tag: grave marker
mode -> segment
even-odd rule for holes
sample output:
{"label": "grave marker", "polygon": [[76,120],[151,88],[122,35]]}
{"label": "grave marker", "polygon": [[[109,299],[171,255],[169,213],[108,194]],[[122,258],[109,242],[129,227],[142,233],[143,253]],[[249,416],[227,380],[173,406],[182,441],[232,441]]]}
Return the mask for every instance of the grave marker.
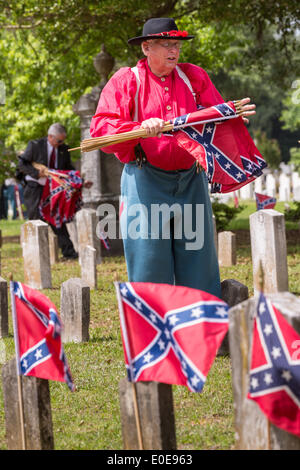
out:
{"label": "grave marker", "polygon": [[[135,384],[142,435],[143,450],[176,450],[175,416],[174,418],[172,387],[171,385],[155,382],[138,382]],[[125,378],[120,381],[119,388],[123,444],[125,450],[139,450],[139,443],[134,408],[134,402],[132,384]]]}
{"label": "grave marker", "polygon": [[[300,450],[300,439],[297,437],[278,428],[268,421],[267,417],[261,412],[259,406],[252,400],[247,399],[247,395],[249,387],[249,372],[251,353],[252,331],[254,318],[257,306],[258,297],[252,298],[233,307],[229,311],[229,336],[230,352],[232,368],[232,377],[235,417],[236,439],[236,448],[239,450]],[[281,293],[268,294],[267,297],[277,307],[288,322],[292,325],[294,329],[300,333],[300,299],[288,292],[279,292]]]}
{"label": "grave marker", "polygon": [[56,264],[59,260],[59,254],[58,239],[56,235],[54,233],[50,226],[48,228],[49,245],[49,249],[50,263],[52,265]]}
{"label": "grave marker", "polygon": [[291,177],[284,173],[282,173],[279,178],[279,201],[283,201],[287,202],[290,201],[291,189]]}
{"label": "grave marker", "polygon": [[[240,303],[247,299],[249,295],[247,286],[234,279],[227,279],[221,282],[221,299],[223,300],[231,307]],[[229,337],[228,332],[224,338],[220,347],[217,355],[220,356],[228,355],[230,353],[229,348]]]}
{"label": "grave marker", "polygon": [[8,288],[7,281],[0,277],[0,338],[8,336],[8,292]]}
{"label": "grave marker", "polygon": [[[22,389],[24,413],[24,419],[25,441],[27,450],[54,450],[54,444],[51,409],[49,386],[48,380],[41,379],[34,377],[28,377],[22,376]],[[20,419],[18,393],[16,367],[16,359],[14,358],[3,366],[2,371],[2,377],[4,401],[7,446],[9,450],[22,450],[22,445],[21,426]]]}
{"label": "grave marker", "polygon": [[274,176],[270,173],[269,172],[266,176],[266,193],[267,195],[272,197],[276,197],[276,180]]}
{"label": "grave marker", "polygon": [[101,263],[101,252],[100,241],[96,233],[96,229],[98,221],[98,218],[96,214],[96,210],[89,208],[85,209],[85,208],[77,212],[76,216],[76,220],[78,243],[79,263],[81,263],[82,251],[87,245],[91,246],[96,249],[96,263],[99,264]]}
{"label": "grave marker", "polygon": [[24,283],[36,289],[52,288],[49,246],[48,229],[48,224],[47,224],[40,220],[31,220],[21,226],[21,241],[23,253],[24,265]]}
{"label": "grave marker", "polygon": [[284,291],[288,291],[288,280],[287,255],[285,225],[285,220],[284,215],[272,209],[264,209],[256,212],[250,215],[250,224],[251,246],[253,270],[254,291],[258,292],[260,283],[260,263],[262,263],[262,267],[264,274],[264,292],[269,293]]}
{"label": "grave marker", "polygon": [[97,289],[97,274],[96,253],[96,249],[88,245],[82,249],[81,266],[81,279],[92,289]]}
{"label": "grave marker", "polygon": [[236,236],[233,232],[227,231],[222,231],[224,232],[219,232],[218,237],[218,252],[219,266],[226,267],[231,266],[236,264]]}
{"label": "grave marker", "polygon": [[60,311],[62,322],[64,326],[62,333],[62,342],[84,342],[89,340],[90,307],[90,288],[81,278],[72,278],[61,284],[61,298]]}

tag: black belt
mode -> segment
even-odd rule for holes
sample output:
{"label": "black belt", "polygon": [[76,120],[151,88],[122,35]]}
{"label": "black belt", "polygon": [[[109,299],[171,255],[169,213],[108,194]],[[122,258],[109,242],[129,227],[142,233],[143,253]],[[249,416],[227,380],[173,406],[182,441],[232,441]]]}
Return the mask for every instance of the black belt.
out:
{"label": "black belt", "polygon": [[145,153],[140,143],[134,147],[134,149],[136,160],[136,165],[137,165],[141,168],[143,163],[145,163],[147,162],[147,158]]}

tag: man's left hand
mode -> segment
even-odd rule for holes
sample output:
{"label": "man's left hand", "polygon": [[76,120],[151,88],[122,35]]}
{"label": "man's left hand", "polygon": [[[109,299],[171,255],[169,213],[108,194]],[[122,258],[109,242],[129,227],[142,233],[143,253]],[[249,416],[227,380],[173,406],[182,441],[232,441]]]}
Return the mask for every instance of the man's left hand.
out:
{"label": "man's left hand", "polygon": [[251,99],[249,98],[245,98],[241,100],[240,101],[240,106],[242,109],[242,118],[244,122],[244,123],[248,124],[249,122],[249,120],[244,116],[248,116],[256,114],[255,107],[256,109],[256,105],[255,104],[251,104]]}

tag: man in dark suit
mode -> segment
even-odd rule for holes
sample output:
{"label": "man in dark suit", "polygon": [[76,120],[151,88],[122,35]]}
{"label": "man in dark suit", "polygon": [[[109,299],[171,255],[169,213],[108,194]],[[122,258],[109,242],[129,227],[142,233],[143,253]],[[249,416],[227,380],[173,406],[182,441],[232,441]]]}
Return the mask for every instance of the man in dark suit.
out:
{"label": "man in dark suit", "polygon": [[[26,150],[20,155],[19,160],[18,169],[24,176],[25,183],[24,194],[24,202],[27,208],[28,220],[41,219],[38,207],[47,178],[43,170],[38,170],[32,166],[32,162],[40,163],[49,168],[61,170],[74,170],[68,150],[68,146],[64,144],[67,134],[66,129],[60,123],[55,123],[50,126],[46,137],[30,141],[27,146]],[[78,256],[75,251],[66,226],[64,223],[59,229],[51,225],[52,229],[58,238],[58,244],[62,251],[64,258],[76,259]]]}

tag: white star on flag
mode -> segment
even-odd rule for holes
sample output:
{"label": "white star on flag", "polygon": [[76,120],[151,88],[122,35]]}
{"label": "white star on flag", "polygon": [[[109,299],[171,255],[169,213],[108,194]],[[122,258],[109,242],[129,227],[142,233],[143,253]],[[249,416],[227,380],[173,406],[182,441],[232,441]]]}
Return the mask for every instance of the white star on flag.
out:
{"label": "white star on flag", "polygon": [[213,129],[212,127],[207,127],[206,130],[207,133],[211,133]]}
{"label": "white star on flag", "polygon": [[149,351],[144,357],[144,361],[145,363],[149,363],[153,357],[153,356]]}
{"label": "white star on flag", "polygon": [[273,332],[273,328],[271,324],[266,324],[264,330],[263,330],[266,335],[267,336],[268,336]]}
{"label": "white star on flag", "polygon": [[164,333],[167,339],[170,339],[170,333],[168,329],[166,329],[165,328]]}
{"label": "white star on flag", "polygon": [[275,345],[272,349],[271,354],[272,355],[274,359],[276,359],[281,356],[281,349],[279,347],[275,347]]}
{"label": "white star on flag", "polygon": [[240,171],[236,176],[236,178],[240,179],[243,175],[242,174]]}
{"label": "white star on flag", "polygon": [[273,382],[272,375],[269,373],[265,373],[264,378],[265,383],[268,385],[272,383]]}
{"label": "white star on flag", "polygon": [[158,322],[157,321],[157,319],[154,313],[151,313],[150,316],[151,321],[154,323]]}
{"label": "white star on flag", "polygon": [[283,378],[288,382],[292,379],[292,375],[290,371],[288,370],[283,370],[282,375],[281,373],[282,378]]}
{"label": "white star on flag", "polygon": [[135,301],[135,305],[140,311],[142,308],[142,303],[138,300]]}
{"label": "white star on flag", "polygon": [[23,369],[24,367],[26,369],[28,365],[27,361],[25,358],[22,362]]}
{"label": "white star on flag", "polygon": [[265,304],[263,303],[261,303],[259,307],[259,313],[262,314],[265,312]]}
{"label": "white star on flag", "polygon": [[192,312],[191,317],[199,318],[204,312],[203,311],[200,307],[199,307],[192,309]]}
{"label": "white star on flag", "polygon": [[160,339],[158,343],[160,350],[164,350],[165,348],[165,342],[164,342]]}
{"label": "white star on flag", "polygon": [[225,168],[228,169],[232,166],[231,165],[230,163],[226,163]]}
{"label": "white star on flag", "polygon": [[192,135],[192,136],[194,139],[197,138],[197,133],[194,132]]}
{"label": "white star on flag", "polygon": [[195,374],[191,379],[191,382],[194,387],[196,387],[200,380]]}
{"label": "white star on flag", "polygon": [[127,295],[128,290],[124,285],[121,290],[122,295],[125,296]]}
{"label": "white star on flag", "polygon": [[254,376],[251,380],[251,387],[254,389],[258,387],[259,385],[258,379],[255,377]]}
{"label": "white star on flag", "polygon": [[220,316],[223,317],[227,315],[227,311],[226,311],[225,307],[217,307],[215,314]]}
{"label": "white star on flag", "polygon": [[34,355],[36,359],[37,360],[41,358],[42,358],[42,351],[41,349],[37,349]]}
{"label": "white star on flag", "polygon": [[179,321],[178,317],[175,316],[177,315],[172,315],[169,319],[169,323],[173,326]]}

